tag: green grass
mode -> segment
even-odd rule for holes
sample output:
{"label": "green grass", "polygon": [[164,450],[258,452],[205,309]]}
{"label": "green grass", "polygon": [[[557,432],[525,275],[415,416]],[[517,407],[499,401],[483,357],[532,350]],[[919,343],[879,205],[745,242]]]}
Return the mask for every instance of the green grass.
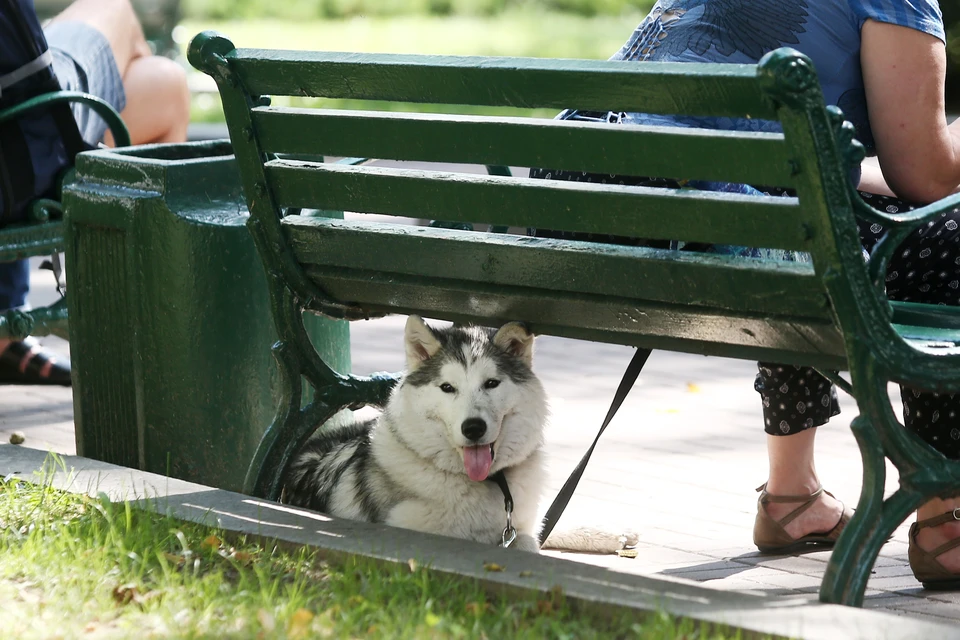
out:
{"label": "green grass", "polygon": [[32,483],[0,481],[0,591],[4,638],[305,638],[309,637],[440,638],[733,638],[739,636],[656,615],[639,624],[633,616],[620,612],[601,617],[577,614],[559,592],[546,597],[491,597],[475,582],[451,579],[414,565],[390,566],[354,559],[337,564],[321,562],[312,552],[228,537],[222,532],[137,510],[129,504],[112,504],[106,499],[58,492],[44,482]]}
{"label": "green grass", "polygon": [[[299,23],[271,20],[222,22],[210,21],[187,21],[178,28],[177,37],[184,47],[201,30],[213,29],[229,37],[238,47],[367,52],[374,53],[407,53],[605,59],[617,52],[643,17],[640,13],[612,16],[583,17],[571,14],[514,9],[495,16],[413,16],[358,18],[343,20],[316,20]],[[208,94],[195,97],[192,118],[194,122],[218,122],[224,120],[218,96]],[[330,101],[327,106],[342,108],[384,108],[383,105]],[[487,108],[455,108],[446,112],[494,114],[501,111]],[[274,102],[279,105],[316,106],[316,101],[279,99]],[[553,117],[554,111],[521,112],[513,109],[509,114]],[[393,109],[427,110],[424,106],[392,105]]]}

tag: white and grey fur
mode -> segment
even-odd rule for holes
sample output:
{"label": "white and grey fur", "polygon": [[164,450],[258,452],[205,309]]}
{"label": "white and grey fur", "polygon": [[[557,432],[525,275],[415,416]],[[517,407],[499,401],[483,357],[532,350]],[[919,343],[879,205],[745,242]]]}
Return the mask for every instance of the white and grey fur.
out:
{"label": "white and grey fur", "polygon": [[[368,521],[493,544],[499,543],[506,523],[503,494],[494,482],[470,480],[465,470],[464,446],[491,444],[493,453],[489,475],[503,469],[514,501],[513,523],[519,535],[511,548],[537,552],[538,514],[544,478],[543,432],[548,413],[546,394],[532,367],[534,336],[520,323],[508,323],[498,330],[469,326],[430,328],[417,316],[409,316],[405,329],[407,371],[392,392],[383,412],[373,420],[319,431],[295,458],[285,479],[285,501],[343,518]],[[596,552],[621,548],[619,536],[582,529],[551,535],[549,546]]]}

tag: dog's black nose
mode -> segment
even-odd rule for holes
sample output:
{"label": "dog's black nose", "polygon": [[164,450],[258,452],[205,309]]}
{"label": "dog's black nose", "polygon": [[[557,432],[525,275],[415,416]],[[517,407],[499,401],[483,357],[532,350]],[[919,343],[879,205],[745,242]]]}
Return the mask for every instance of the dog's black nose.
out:
{"label": "dog's black nose", "polygon": [[486,432],[487,426],[482,418],[468,418],[462,423],[461,428],[463,435],[469,440],[476,441],[482,438]]}

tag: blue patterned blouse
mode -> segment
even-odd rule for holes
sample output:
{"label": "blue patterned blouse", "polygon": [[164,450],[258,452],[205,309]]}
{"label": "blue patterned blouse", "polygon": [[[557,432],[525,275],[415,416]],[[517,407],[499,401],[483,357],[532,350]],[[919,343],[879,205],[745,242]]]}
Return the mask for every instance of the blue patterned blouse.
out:
{"label": "blue patterned blouse", "polygon": [[[817,71],[827,104],[837,104],[857,129],[857,137],[871,152],[874,145],[869,123],[860,62],[860,29],[867,19],[913,28],[945,41],[942,15],[937,0],[659,0],[612,60],[735,63],[757,63],[764,54],[782,46],[793,47],[811,58]],[[614,114],[612,120],[630,124],[664,125],[749,130],[779,130],[778,123],[754,120],[712,119],[628,113]],[[790,259],[795,256],[732,247],[716,248],[723,253]],[[756,190],[744,185],[701,183],[696,188],[757,194]],[[569,118],[575,114],[569,111],[558,117]],[[853,178],[859,182],[859,171]]]}
{"label": "blue patterned blouse", "polygon": [[[937,0],[659,0],[613,60],[743,63],[756,63],[765,53],[782,46],[793,47],[811,58],[817,70],[827,104],[836,104],[857,128],[858,138],[869,150],[873,148],[860,65],[860,29],[867,19],[904,26],[924,32],[945,42],[943,20]],[[728,128],[740,128],[756,126],[744,121]],[[641,114],[630,114],[627,121],[642,119]]]}

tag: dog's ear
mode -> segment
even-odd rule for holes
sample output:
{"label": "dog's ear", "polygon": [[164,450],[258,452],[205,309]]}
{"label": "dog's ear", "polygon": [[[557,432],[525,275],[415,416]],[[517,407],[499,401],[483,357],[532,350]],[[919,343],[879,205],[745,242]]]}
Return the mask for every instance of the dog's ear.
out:
{"label": "dog's ear", "polygon": [[535,336],[528,329],[525,325],[519,322],[511,322],[501,327],[494,336],[493,342],[508,353],[525,361],[528,366],[532,366],[533,351]]}
{"label": "dog's ear", "polygon": [[434,333],[424,322],[421,317],[412,314],[407,320],[405,327],[405,347],[408,371],[412,371],[419,367],[423,362],[433,356],[440,349],[441,345]]}

